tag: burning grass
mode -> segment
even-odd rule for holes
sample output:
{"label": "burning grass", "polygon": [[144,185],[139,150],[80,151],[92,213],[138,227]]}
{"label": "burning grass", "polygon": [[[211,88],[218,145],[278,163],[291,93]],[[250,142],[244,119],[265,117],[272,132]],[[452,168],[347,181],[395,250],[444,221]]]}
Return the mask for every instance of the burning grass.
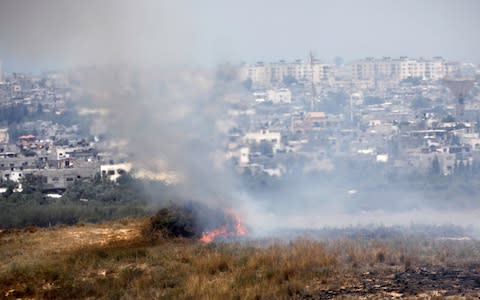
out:
{"label": "burning grass", "polygon": [[464,240],[458,241],[410,237],[375,239],[370,240],[297,238],[289,240],[263,240],[202,243],[199,239],[203,233],[197,233],[194,238],[164,237],[153,242],[142,235],[142,229],[151,225],[151,219],[135,219],[102,224],[7,232],[0,236],[0,259],[3,263],[0,272],[0,296],[7,298],[70,299],[99,298],[118,299],[122,298],[169,299],[278,299],[366,297],[382,299],[400,295],[412,297],[423,294],[428,296],[441,295],[439,291],[456,289],[456,295],[478,295],[480,273],[480,243],[474,240]]}
{"label": "burning grass", "polygon": [[143,229],[142,233],[145,239],[152,241],[161,239],[178,238],[180,237],[198,239],[205,243],[209,243],[219,237],[237,237],[245,235],[247,231],[240,218],[233,210],[227,209],[223,210],[213,209],[207,206],[197,203],[188,203],[182,206],[174,205],[160,209],[150,220]]}

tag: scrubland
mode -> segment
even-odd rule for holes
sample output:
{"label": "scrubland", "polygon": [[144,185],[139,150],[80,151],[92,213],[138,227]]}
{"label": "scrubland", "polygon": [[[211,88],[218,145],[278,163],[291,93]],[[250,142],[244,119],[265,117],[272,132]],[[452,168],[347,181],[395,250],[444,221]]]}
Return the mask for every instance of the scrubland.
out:
{"label": "scrubland", "polygon": [[205,245],[194,238],[152,238],[144,236],[150,220],[146,218],[134,218],[99,224],[84,224],[41,229],[32,227],[23,229],[5,230],[0,233],[0,296],[9,299],[257,299],[355,299],[362,297],[374,299],[397,298],[436,298],[473,299],[480,295],[480,242],[469,239],[443,239],[411,236],[364,239],[333,238],[321,238],[301,236],[285,239],[253,239],[248,237],[232,240],[219,240]]}

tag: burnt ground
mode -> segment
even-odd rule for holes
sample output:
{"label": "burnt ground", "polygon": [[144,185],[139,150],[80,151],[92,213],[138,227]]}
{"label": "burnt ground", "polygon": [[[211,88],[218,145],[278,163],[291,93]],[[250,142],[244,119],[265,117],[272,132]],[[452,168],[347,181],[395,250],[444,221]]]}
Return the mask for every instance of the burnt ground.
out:
{"label": "burnt ground", "polygon": [[322,289],[301,295],[303,299],[393,299],[397,298],[418,299],[480,299],[480,263],[461,267],[436,267],[414,268],[399,272],[392,269],[387,269],[383,270],[360,273],[351,278],[351,284],[347,286],[342,286],[325,290]]}

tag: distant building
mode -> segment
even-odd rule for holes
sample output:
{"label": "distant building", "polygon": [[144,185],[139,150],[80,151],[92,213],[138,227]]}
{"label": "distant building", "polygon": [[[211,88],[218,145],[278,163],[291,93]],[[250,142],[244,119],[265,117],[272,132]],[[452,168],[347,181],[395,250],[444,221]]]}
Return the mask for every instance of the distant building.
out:
{"label": "distant building", "polygon": [[120,163],[118,164],[101,165],[100,167],[101,175],[106,177],[113,181],[115,181],[122,175],[130,171],[132,167],[131,163]]}
{"label": "distant building", "polygon": [[249,159],[250,149],[247,147],[241,147],[239,151],[239,164],[242,165],[246,165],[250,162]]}
{"label": "distant building", "polygon": [[243,139],[246,143],[250,144],[255,143],[259,144],[263,142],[267,142],[272,144],[272,149],[274,153],[281,147],[281,133],[279,132],[272,132],[268,130],[262,130],[258,132],[250,132],[246,133]]}
{"label": "distant building", "polygon": [[401,57],[398,59],[392,59],[389,57],[385,57],[381,59],[368,58],[351,64],[352,78],[354,80],[387,80],[400,81],[409,78],[419,78],[423,80],[438,80],[444,78],[447,74],[447,63],[440,57],[433,58],[432,60],[416,59],[410,59],[406,57]]}
{"label": "distant building", "polygon": [[8,144],[9,140],[8,128],[0,128],[0,143],[3,143]]}
{"label": "distant building", "polygon": [[324,112],[307,112],[304,116],[298,117],[292,117],[292,121],[291,128],[292,132],[303,132],[323,130],[329,128],[337,127],[341,125],[344,120],[341,115],[328,115]]}
{"label": "distant building", "polygon": [[258,62],[253,65],[245,65],[240,70],[240,78],[243,80],[251,79],[253,85],[259,87],[264,87],[269,86],[274,83],[281,83],[287,80],[304,81],[312,82],[316,84],[333,79],[333,69],[332,65],[320,63],[319,61],[315,61],[312,63],[308,63],[297,60],[297,61],[288,63],[284,61],[267,64],[263,62]]}
{"label": "distant building", "polygon": [[282,89],[268,90],[267,89],[266,95],[267,101],[270,101],[276,104],[277,103],[291,103],[292,98],[292,94],[290,90],[285,88],[280,88]]}

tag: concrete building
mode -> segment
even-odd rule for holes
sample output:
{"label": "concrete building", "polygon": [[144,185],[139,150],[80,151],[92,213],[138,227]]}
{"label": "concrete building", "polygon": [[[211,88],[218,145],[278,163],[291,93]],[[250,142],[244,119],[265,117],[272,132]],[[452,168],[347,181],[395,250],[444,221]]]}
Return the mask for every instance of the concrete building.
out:
{"label": "concrete building", "polygon": [[298,132],[304,132],[324,130],[330,128],[339,127],[344,120],[342,115],[335,115],[327,114],[324,112],[307,112],[304,116],[296,117],[292,117],[291,124],[291,131],[295,133]]}
{"label": "concrete building", "polygon": [[0,143],[8,144],[9,140],[8,128],[0,128]]}
{"label": "concrete building", "polygon": [[250,149],[247,147],[241,147],[239,151],[239,164],[242,165],[247,165],[249,163],[249,159]]}
{"label": "concrete building", "polygon": [[292,78],[297,81],[303,81],[312,82],[316,84],[333,79],[333,69],[331,65],[322,63],[318,61],[311,63],[298,60],[288,63],[282,60],[281,62],[265,64],[264,62],[258,62],[253,65],[244,65],[240,70],[240,78],[243,80],[252,79],[252,84],[256,87],[266,87],[276,83],[281,83],[288,77]]}
{"label": "concrete building", "polygon": [[258,132],[250,132],[246,133],[242,140],[248,144],[266,142],[268,142],[272,144],[272,148],[274,153],[279,149],[281,148],[281,133],[279,132],[272,132],[268,130],[262,130]]}
{"label": "concrete building", "polygon": [[387,80],[400,81],[409,78],[419,78],[423,80],[438,80],[444,78],[447,74],[447,64],[441,57],[436,57],[430,60],[418,59],[410,59],[406,57],[401,57],[398,59],[392,59],[389,57],[385,57],[381,59],[368,58],[364,60],[358,61],[352,64],[352,76],[353,80]]}
{"label": "concrete building", "polygon": [[100,167],[101,175],[106,177],[113,181],[115,181],[122,175],[126,173],[131,171],[132,167],[131,163],[118,163],[120,164],[116,164],[102,165]]}
{"label": "concrete building", "polygon": [[276,104],[279,103],[291,103],[292,98],[292,94],[290,90],[286,88],[280,88],[282,89],[267,90],[266,95],[267,102],[268,101],[270,101]]}

